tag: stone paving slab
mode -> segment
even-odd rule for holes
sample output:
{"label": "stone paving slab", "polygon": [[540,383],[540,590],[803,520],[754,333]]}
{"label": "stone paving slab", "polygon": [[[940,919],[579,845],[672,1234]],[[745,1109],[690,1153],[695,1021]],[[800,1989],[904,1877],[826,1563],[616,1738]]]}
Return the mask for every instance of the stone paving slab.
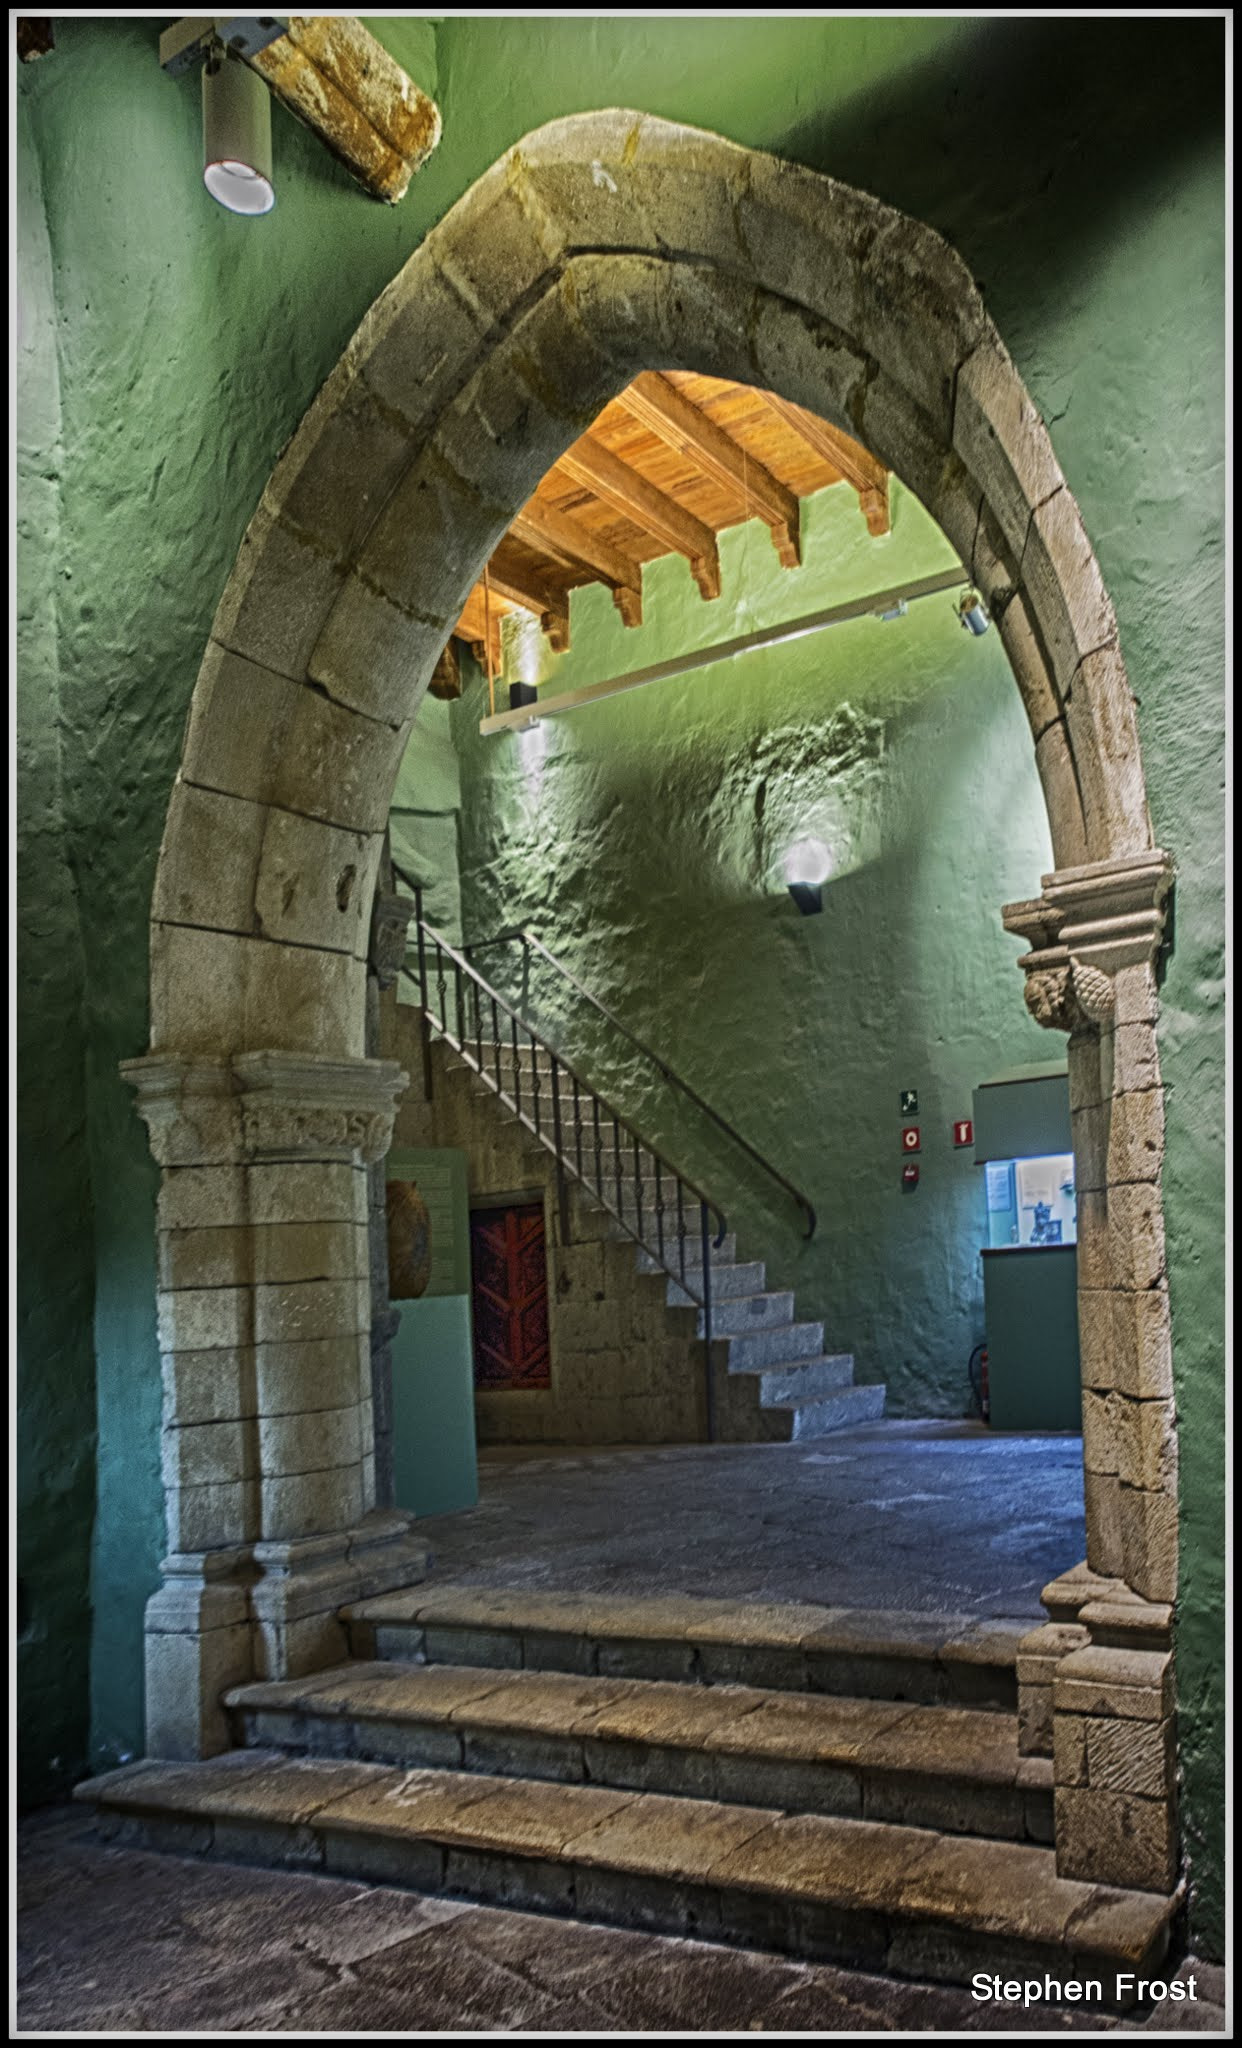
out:
{"label": "stone paving slab", "polygon": [[[890,1422],[860,1427],[819,1444],[726,1445],[599,1449],[547,1446],[482,1453],[480,1507],[420,1525],[436,1557],[436,1578],[414,1591],[427,1601],[437,1581],[536,1595],[690,1594],[698,1598],[853,1609],[870,1607],[1041,1622],[1040,1590],[1085,1557],[1080,1439],[1062,1435],[1000,1436],[975,1423]],[[616,1537],[625,1529],[625,1579],[618,1578]],[[519,1554],[511,1542],[514,1520],[523,1528]]]}

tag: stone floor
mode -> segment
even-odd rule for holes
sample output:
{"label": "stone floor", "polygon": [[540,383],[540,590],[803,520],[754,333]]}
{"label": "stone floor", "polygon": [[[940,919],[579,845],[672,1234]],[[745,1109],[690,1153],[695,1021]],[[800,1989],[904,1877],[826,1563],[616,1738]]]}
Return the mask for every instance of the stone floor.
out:
{"label": "stone floor", "polygon": [[546,1448],[483,1451],[480,1459],[480,1504],[471,1511],[425,1519],[419,1526],[434,1555],[433,1576],[460,1583],[546,1590],[681,1594],[842,1606],[1043,1618],[1040,1588],[1085,1557],[1080,1437],[1069,1435],[997,1435],[971,1422],[883,1422],[802,1444],[579,1450]]}
{"label": "stone floor", "polygon": [[[1018,2007],[976,2003],[969,1990],[905,1983],[760,1953],[553,1920],[307,1874],[207,1863],[100,1844],[80,1810],[59,1808],[27,1818],[18,1834],[18,2033],[55,2032],[627,2032],[929,2032],[1131,2031],[1130,2025],[1085,2011],[1041,2010],[1033,2019]],[[1224,2033],[1222,1972],[1195,1963],[1197,2000],[1156,2008],[1146,2026]]]}

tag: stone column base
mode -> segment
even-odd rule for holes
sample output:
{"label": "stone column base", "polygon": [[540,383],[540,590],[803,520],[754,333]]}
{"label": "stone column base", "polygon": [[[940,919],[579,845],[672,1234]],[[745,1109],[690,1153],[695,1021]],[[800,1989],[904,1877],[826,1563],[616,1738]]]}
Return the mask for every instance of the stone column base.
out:
{"label": "stone column base", "polygon": [[1177,1882],[1176,1731],[1171,1643],[1172,1610],[1168,1605],[1144,1600],[1122,1581],[1105,1579],[1081,1566],[1044,1589],[1043,1602],[1053,1621],[1035,1636],[1074,1635],[1081,1640],[1051,1661],[1051,1716],[1057,1874],[1089,1882],[1167,1894]]}
{"label": "stone column base", "polygon": [[413,1517],[399,1510],[375,1510],[351,1530],[286,1542],[267,1542],[192,1556],[173,1556],[163,1561],[164,1583],[148,1603],[146,1613],[146,1751],[148,1756],[176,1760],[204,1758],[231,1747],[232,1736],[220,1699],[229,1688],[255,1680],[298,1677],[346,1660],[350,1650],[339,1610],[352,1602],[418,1583],[426,1574],[430,1554],[414,1533]]}

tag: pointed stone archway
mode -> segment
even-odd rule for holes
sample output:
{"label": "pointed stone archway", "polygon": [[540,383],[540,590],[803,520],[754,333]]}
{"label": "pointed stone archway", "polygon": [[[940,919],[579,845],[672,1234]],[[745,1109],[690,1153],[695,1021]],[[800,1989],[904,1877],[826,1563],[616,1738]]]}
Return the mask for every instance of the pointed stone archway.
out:
{"label": "pointed stone archway", "polygon": [[[1026,940],[1027,1003],[1041,1023],[1067,1031],[1080,1202],[1079,1262],[1088,1560],[1056,1587],[1019,1671],[1026,1746],[1057,1750],[1058,1863],[1072,1874],[1136,1881],[1132,1839],[1146,1829],[1142,1883],[1173,1879],[1168,1629],[1176,1575],[1176,1455],[1160,1188],[1164,1112],[1154,1028],[1171,861],[1153,845],[1135,718],[1112,606],[1047,433],[961,259],[930,229],[820,174],[636,113],[609,111],[555,122],[517,145],[451,210],[372,307],[273,472],[222,597],[198,679],[161,851],[151,922],[151,1051],[127,1065],[160,1167],[160,1319],[169,1558],[148,1611],[148,1749],[167,1756],[206,1755],[227,1741],[219,1694],[250,1675],[294,1675],[343,1656],[339,1604],[417,1575],[421,1557],[405,1516],[375,1510],[365,1168],[384,1152],[401,1075],[364,1054],[368,927],[395,773],[435,662],[485,559],[551,463],[635,373],[686,368],[768,387],[847,430],[901,477],[944,529],[995,616],[1030,724],[1058,867],[1004,921]],[[1115,1717],[1141,1712],[1156,1740],[1131,1767],[1104,1739]]]}

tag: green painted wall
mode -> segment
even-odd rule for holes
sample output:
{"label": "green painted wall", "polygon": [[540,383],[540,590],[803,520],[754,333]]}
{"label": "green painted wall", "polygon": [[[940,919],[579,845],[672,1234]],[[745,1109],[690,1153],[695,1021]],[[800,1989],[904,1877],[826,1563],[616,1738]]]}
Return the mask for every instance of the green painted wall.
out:
{"label": "green painted wall", "polygon": [[[59,462],[45,439],[24,472],[60,485],[23,496],[24,547],[56,561],[23,563],[25,839],[44,841],[23,876],[23,919],[41,962],[26,983],[31,1048],[23,1068],[23,1153],[31,1244],[22,1336],[31,1344],[21,1418],[31,1444],[28,1577],[55,1595],[54,1655],[80,1678],[57,1695],[80,1715],[85,1667],[90,1346],[95,1356],[99,1504],[93,1558],[92,1752],[102,1761],[141,1744],[139,1625],[160,1553],[157,1368],[151,1303],[153,1170],[115,1063],[146,1040],[146,913],[162,821],[201,645],[236,546],[274,460],[363,312],[427,229],[489,162],[541,119],[613,103],[698,122],[829,171],[929,220],[962,250],[1051,427],[1116,601],[1140,714],[1154,815],[1183,869],[1162,1044],[1173,1101],[1168,1207],[1183,1466],[1184,1603],[1179,1637],[1197,1936],[1210,1947],[1222,1932],[1222,1096],[1221,931],[1223,24],[1142,18],[1089,21],[714,20],[707,62],[700,21],[461,19],[370,24],[444,108],[445,141],[397,210],[373,205],[279,108],[273,116],[279,202],[266,221],[237,222],[210,204],[199,185],[196,85],[158,72],[156,20],[57,18],[57,52],[18,74],[26,182],[20,253],[38,266],[41,179],[60,395]],[[74,1746],[32,1694],[35,1776]],[[23,1653],[51,1684],[57,1667],[32,1638]]]}
{"label": "green painted wall", "polygon": [[[541,722],[530,732],[481,738],[482,680],[453,707],[463,771],[462,882],[466,931],[476,940],[510,923],[531,925],[570,968],[812,1199],[821,1222],[808,1244],[794,1207],[616,1037],[563,997],[550,970],[536,971],[532,999],[556,1038],[669,1155],[725,1206],[744,1257],[765,1257],[771,1285],[796,1286],[799,1315],[824,1320],[828,1347],[855,1352],[857,1379],[887,1381],[890,1414],[961,1416],[968,1406],[967,1357],[983,1334],[980,1250],[985,1228],[982,1170],[952,1143],[951,1123],[971,1116],[972,1088],[1004,1067],[1048,1056],[1049,1041],[1028,1016],[999,904],[1031,894],[1052,863],[1043,801],[1021,705],[997,633],[976,640],[960,628],[949,594],[915,602],[900,620],[862,619]],[[892,535],[873,540],[848,486],[824,491],[804,506],[803,567],[784,572],[760,521],[722,536],[722,598],[706,605],[679,557],[647,569],[644,627],[627,631],[599,585],[574,596],[572,652],[551,662],[548,695],[956,566],[951,549],[915,499],[895,483]],[[802,917],[787,895],[782,856],[808,835],[829,847],[835,863],[820,916]],[[920,1186],[902,1188],[901,1126],[915,1120],[922,1134]],[[538,636],[513,654],[515,673],[543,653]],[[902,1119],[901,1089],[918,1090],[919,1117]]]}
{"label": "green painted wall", "polygon": [[65,841],[60,663],[55,617],[63,571],[60,542],[63,445],[52,269],[38,165],[24,103],[20,106],[16,216],[20,331],[17,360],[19,518],[17,616],[22,652],[16,700],[17,765],[23,794],[16,832],[18,1056],[17,1385],[19,1504],[17,1632],[24,1799],[46,1797],[80,1776],[88,1735],[88,1570],[95,1499],[92,1212],[84,1101],[83,964],[75,876]]}

